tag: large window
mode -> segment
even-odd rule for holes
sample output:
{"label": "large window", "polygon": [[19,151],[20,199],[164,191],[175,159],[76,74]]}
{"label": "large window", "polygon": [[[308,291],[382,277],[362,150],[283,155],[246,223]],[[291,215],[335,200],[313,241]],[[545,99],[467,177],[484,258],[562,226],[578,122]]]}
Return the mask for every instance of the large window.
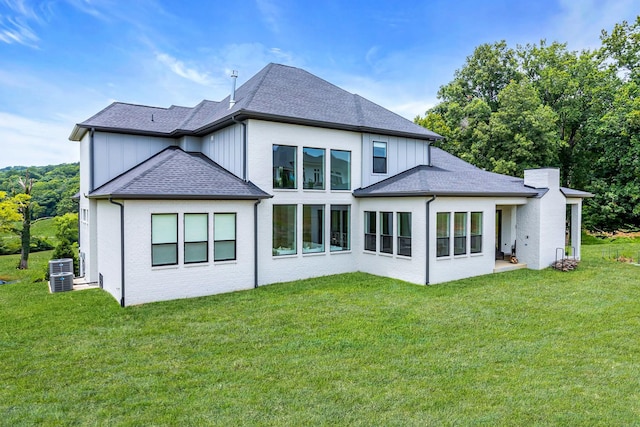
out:
{"label": "large window", "polygon": [[273,205],[273,234],[272,245],[273,255],[291,255],[297,253],[296,242],[296,219],[297,205]]}
{"label": "large window", "polygon": [[380,252],[392,254],[393,252],[393,212],[380,212]]}
{"label": "large window", "polygon": [[330,168],[331,174],[331,190],[350,190],[351,186],[350,184],[351,166],[351,152],[349,151],[331,150],[331,164]]}
{"label": "large window", "polygon": [[172,265],[178,262],[178,214],[152,214],[151,218],[152,224],[152,266]]}
{"label": "large window", "polygon": [[214,261],[236,260],[236,213],[216,213],[214,216]]}
{"label": "large window", "polygon": [[325,189],[324,179],[325,161],[325,150],[323,149],[303,147],[303,189]]}
{"label": "large window", "polygon": [[412,233],[411,228],[411,212],[397,212],[398,244],[397,251],[398,255],[407,256],[411,256],[411,237]]}
{"label": "large window", "polygon": [[376,212],[364,211],[365,218],[364,222],[365,226],[365,240],[364,249],[368,251],[376,251]]}
{"label": "large window", "polygon": [[466,254],[467,234],[467,212],[456,212],[454,215],[454,255],[461,255]]}
{"label": "large window", "polygon": [[184,214],[184,263],[191,263],[208,262],[208,214]]}
{"label": "large window", "polygon": [[302,249],[303,253],[325,252],[324,236],[324,205],[303,205],[303,245]]}
{"label": "large window", "polygon": [[296,147],[292,146],[273,145],[273,188],[282,189],[293,189],[297,188],[296,181],[296,164],[297,162]]}
{"label": "large window", "polygon": [[331,205],[331,220],[330,251],[346,251],[350,250],[350,205]]}
{"label": "large window", "polygon": [[373,144],[373,173],[380,173],[387,174],[387,143],[374,141]]}
{"label": "large window", "polygon": [[482,219],[483,215],[482,212],[471,212],[471,227],[470,231],[471,237],[471,242],[470,253],[482,253]]}
{"label": "large window", "polygon": [[437,257],[449,256],[450,252],[450,213],[439,212],[437,215],[436,229],[437,233]]}

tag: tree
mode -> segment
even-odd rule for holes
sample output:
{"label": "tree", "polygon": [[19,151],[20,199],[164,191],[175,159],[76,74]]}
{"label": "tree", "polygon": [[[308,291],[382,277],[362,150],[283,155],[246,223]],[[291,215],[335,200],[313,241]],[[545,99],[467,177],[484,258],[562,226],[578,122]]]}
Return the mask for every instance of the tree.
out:
{"label": "tree", "polygon": [[20,221],[21,217],[18,211],[18,207],[13,199],[7,196],[6,192],[0,190],[0,231],[15,231],[15,222]]}
{"label": "tree", "polygon": [[78,271],[77,243],[78,239],[78,214],[74,213],[67,213],[54,219],[54,223],[56,227],[56,237],[58,242],[53,252],[52,259],[70,258],[73,259],[74,267],[74,271]]}
{"label": "tree", "polygon": [[27,269],[31,242],[31,235],[30,230],[32,219],[32,210],[35,206],[31,199],[31,193],[34,182],[33,178],[29,178],[28,169],[24,179],[18,176],[18,183],[22,190],[22,193],[16,194],[13,198],[18,207],[22,222],[22,227],[19,231],[21,239],[21,255],[18,269]]}

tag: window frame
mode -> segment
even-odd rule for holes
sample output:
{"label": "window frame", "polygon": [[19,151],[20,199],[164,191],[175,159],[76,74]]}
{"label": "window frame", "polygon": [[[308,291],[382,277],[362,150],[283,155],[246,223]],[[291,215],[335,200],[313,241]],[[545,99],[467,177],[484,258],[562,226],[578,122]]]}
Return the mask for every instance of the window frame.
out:
{"label": "window frame", "polygon": [[[397,255],[401,256],[412,257],[412,212],[396,212],[397,232]],[[403,227],[402,223],[407,224],[408,231]],[[406,215],[407,219],[403,221],[400,217],[405,217]]]}
{"label": "window frame", "polygon": [[377,218],[376,211],[364,211],[365,218],[364,221],[364,250],[370,252],[376,252],[377,248]]}
{"label": "window frame", "polygon": [[[450,238],[451,232],[450,227],[451,229],[451,216],[450,212],[437,212],[436,217],[436,257],[446,257],[450,256],[451,250]],[[441,218],[446,218],[446,223],[441,228],[440,224]],[[440,233],[446,231],[446,235],[442,233]],[[443,250],[446,249],[446,252]]]}
{"label": "window frame", "polygon": [[[294,190],[298,188],[298,182],[297,178],[298,174],[297,165],[298,165],[297,158],[298,146],[279,144],[272,144],[272,187],[276,190]],[[276,154],[280,148],[293,149],[293,167],[290,175],[284,174],[284,166],[276,166]],[[284,186],[285,177],[288,177],[287,180],[293,183],[288,186]]]}
{"label": "window frame", "polygon": [[[184,264],[205,263],[209,261],[209,245],[208,241],[209,235],[209,213],[204,213],[191,212],[183,214],[183,260]],[[187,217],[192,216],[201,216],[204,215],[206,219],[205,221],[206,227],[205,234],[206,240],[191,241],[187,241]],[[203,242],[205,245],[205,259],[203,260],[187,261],[187,246],[191,244],[202,244]]]}
{"label": "window frame", "polygon": [[[278,256],[295,255],[298,253],[297,248],[297,204],[274,204],[272,210],[272,256]],[[293,224],[289,224],[286,228],[277,229],[276,224],[276,210],[284,209],[285,208],[290,210],[287,214],[288,217],[292,212],[293,218]],[[292,243],[292,247],[286,248],[281,245],[277,248],[275,247],[277,239],[276,238],[276,233],[285,234],[288,241],[285,243]],[[281,237],[278,237],[278,241],[282,242]],[[279,252],[285,249],[282,254]],[[292,233],[292,240],[291,238],[290,233]]]}
{"label": "window frame", "polygon": [[380,214],[380,253],[393,254],[393,212],[385,211],[381,211]]}
{"label": "window frame", "polygon": [[[303,189],[308,190],[325,190],[326,186],[325,172],[326,158],[326,148],[303,147],[302,151],[303,155]],[[322,152],[321,159],[322,157],[321,165],[319,168],[315,166],[310,166],[310,170],[313,177],[310,185],[307,183],[309,179],[305,172],[307,171],[307,163],[305,159],[305,154],[307,154],[307,150],[319,151]],[[316,181],[315,176],[318,172],[321,181],[319,187]]]}
{"label": "window frame", "polygon": [[[351,151],[345,150],[330,149],[330,186],[331,190],[336,191],[340,191],[351,190]],[[340,183],[341,184],[335,183],[334,185],[334,171],[336,176],[343,176],[338,174],[338,168],[334,168],[334,159],[345,161],[337,156],[334,157],[334,153],[346,153],[348,158],[347,163],[347,182],[345,188],[337,188],[340,187],[344,187],[344,182]]]}
{"label": "window frame", "polygon": [[[479,211],[472,211],[470,217],[471,215],[470,224],[470,253],[475,254],[482,253],[482,248],[483,244],[482,240],[483,232],[483,212]],[[475,242],[479,242],[479,248],[475,249]],[[477,218],[474,222],[474,217]],[[478,227],[474,227],[475,224]],[[476,230],[473,229],[476,228]]]}
{"label": "window frame", "polygon": [[[237,260],[237,212],[214,212],[213,215],[213,258],[214,262],[231,261]],[[218,232],[218,227],[216,227],[216,217],[219,216],[233,216],[234,228],[233,239],[217,239],[216,236]],[[216,243],[227,243],[229,242],[233,242],[233,258],[218,258],[219,250],[216,249]]]}
{"label": "window frame", "polygon": [[[384,141],[373,141],[372,148],[372,172],[375,174],[388,174],[388,143]],[[376,156],[376,148],[380,149],[384,147],[384,156]],[[381,159],[385,161],[381,169],[379,164]],[[378,160],[378,162],[375,161]]]}
{"label": "window frame", "polygon": [[[330,252],[336,252],[351,251],[351,205],[330,205],[330,240],[329,244],[330,248]],[[338,224],[334,224],[334,212],[338,213]],[[346,240],[346,247],[343,245]],[[344,217],[346,212],[346,221]],[[341,249],[333,249],[338,247]]]}
{"label": "window frame", "polygon": [[467,237],[468,233],[467,230],[468,226],[467,219],[468,217],[467,212],[454,212],[454,231],[453,235],[454,239],[454,256],[465,255],[467,254]]}
{"label": "window frame", "polygon": [[[302,253],[304,254],[325,253],[326,249],[325,238],[325,205],[319,204],[304,204],[302,208]],[[313,218],[312,213],[314,209],[321,213],[317,223],[320,227],[320,232],[315,235],[322,240],[318,243],[313,241]],[[321,245],[316,248],[311,247],[311,246],[315,244]],[[309,213],[310,217],[306,217]],[[309,247],[304,247],[308,245]]]}
{"label": "window frame", "polygon": [[[151,266],[154,267],[177,265],[179,260],[178,247],[178,239],[179,235],[178,226],[178,213],[152,213],[151,216],[151,258]],[[175,241],[169,242],[154,242],[154,217],[173,217],[175,222]],[[169,246],[169,245],[173,246],[175,251],[175,262],[157,263],[154,261],[155,257],[155,248],[162,246]]]}

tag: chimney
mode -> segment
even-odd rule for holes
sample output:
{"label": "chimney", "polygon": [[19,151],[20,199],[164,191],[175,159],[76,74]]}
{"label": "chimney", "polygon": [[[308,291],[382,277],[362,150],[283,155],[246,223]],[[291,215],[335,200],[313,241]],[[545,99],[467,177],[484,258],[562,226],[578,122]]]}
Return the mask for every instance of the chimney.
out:
{"label": "chimney", "polygon": [[236,82],[238,76],[238,72],[234,69],[231,74],[232,82],[232,89],[230,97],[229,108],[230,109],[234,106],[236,102],[235,98]]}
{"label": "chimney", "polygon": [[540,169],[532,169],[524,171],[524,183],[526,186],[538,189],[546,188],[551,189],[557,189],[560,185],[560,171],[556,168],[544,168]]}

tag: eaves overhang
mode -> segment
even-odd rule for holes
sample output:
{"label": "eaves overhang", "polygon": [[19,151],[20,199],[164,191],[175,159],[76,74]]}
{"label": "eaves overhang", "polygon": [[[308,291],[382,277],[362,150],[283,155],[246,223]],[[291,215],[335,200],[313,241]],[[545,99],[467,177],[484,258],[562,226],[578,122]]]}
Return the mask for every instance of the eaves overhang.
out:
{"label": "eaves overhang", "polygon": [[528,192],[485,192],[481,193],[475,192],[434,191],[427,191],[387,192],[365,193],[355,190],[352,195],[357,198],[368,198],[391,197],[429,197],[433,196],[444,197],[524,197],[528,198],[535,197],[539,194]]}
{"label": "eaves overhang", "polygon": [[242,201],[259,200],[271,198],[274,196],[269,194],[263,195],[239,195],[235,196],[225,195],[201,195],[157,194],[121,194],[115,193],[113,194],[101,194],[95,195],[89,194],[87,198],[96,200],[103,199],[134,200],[223,200],[230,201],[235,200]]}

